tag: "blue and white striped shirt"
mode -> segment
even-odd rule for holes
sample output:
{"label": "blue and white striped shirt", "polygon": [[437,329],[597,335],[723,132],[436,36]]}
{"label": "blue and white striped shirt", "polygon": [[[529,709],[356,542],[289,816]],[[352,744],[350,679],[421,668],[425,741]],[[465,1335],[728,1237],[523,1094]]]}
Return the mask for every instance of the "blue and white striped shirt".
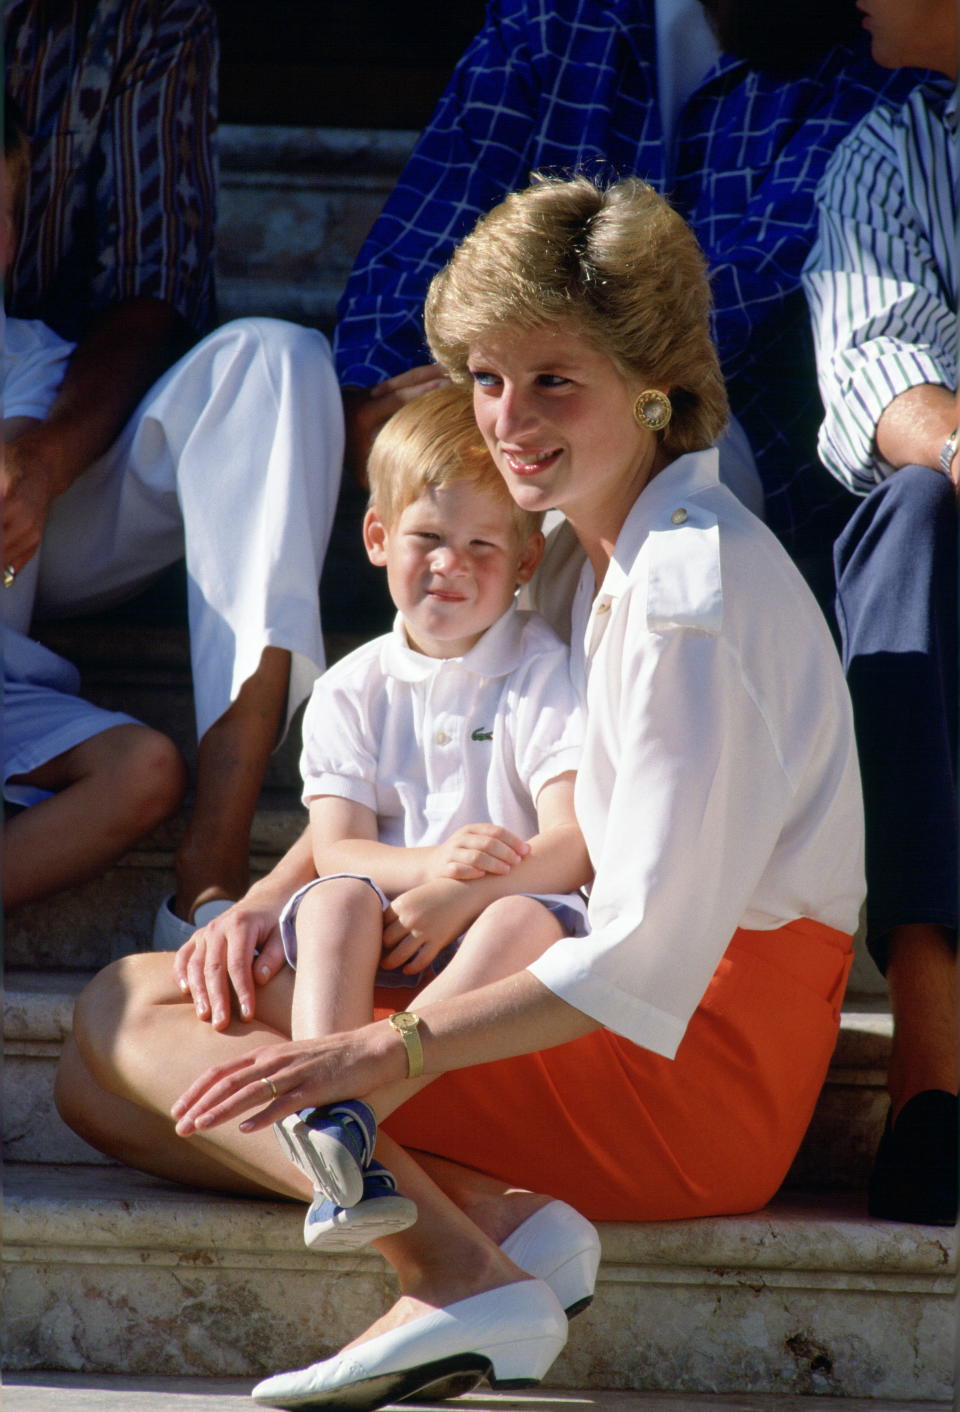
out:
{"label": "blue and white striped shirt", "polygon": [[837,144],[885,92],[902,101],[917,77],[883,71],[872,63],[864,46],[834,49],[801,78],[791,80],[749,69],[743,62],[723,54],[704,76],[677,116],[675,176],[668,189],[667,158],[659,101],[653,0],[490,0],[485,26],[468,49],[392,195],[361,251],[340,305],[336,344],[340,382],[364,387],[428,359],[421,322],[422,301],[430,278],[479,217],[538,169],[638,174],[669,195],[696,232],[711,267],[716,310],[715,331],[732,407],[751,440],[766,493],[768,522],[789,544],[800,527],[814,529],[826,506],[844,495],[816,463],[815,440],[820,417],[809,325],[799,275],[815,235],[815,189]]}
{"label": "blue and white striped shirt", "polygon": [[917,385],[957,386],[957,325],[960,255],[958,236],[960,157],[957,136],[957,101],[948,81],[924,83],[902,107],[881,103],[841,144],[822,183],[820,232],[804,276],[813,318],[821,392],[826,412],[818,444],[824,464],[853,490],[864,495],[894,470],[875,449],[875,432],[882,413],[898,395]]}

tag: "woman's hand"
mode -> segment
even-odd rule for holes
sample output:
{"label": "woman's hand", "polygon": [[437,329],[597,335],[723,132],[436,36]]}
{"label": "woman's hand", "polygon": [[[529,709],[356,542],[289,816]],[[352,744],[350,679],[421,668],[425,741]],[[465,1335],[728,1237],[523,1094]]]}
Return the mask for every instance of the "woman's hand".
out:
{"label": "woman's hand", "polygon": [[171,1107],[178,1135],[186,1137],[236,1119],[251,1109],[259,1109],[239,1125],[245,1133],[259,1130],[300,1109],[367,1094],[374,1089],[405,1076],[407,1063],[405,1052],[394,1033],[382,1021],[357,1030],[327,1037],[268,1045],[225,1064],[211,1067],[192,1084]]}
{"label": "woman's hand", "polygon": [[286,965],[278,929],[279,907],[258,902],[252,893],[193,934],[175,954],[173,963],[174,977],[182,993],[192,998],[198,1019],[211,1022],[214,1029],[221,1030],[229,1026],[235,1010],[243,1020],[252,1020],[256,1007],[256,988],[269,982]]}
{"label": "woman's hand", "polygon": [[405,974],[420,974],[441,950],[457,938],[473,922],[476,912],[470,904],[469,890],[461,883],[443,877],[413,888],[395,898],[384,914],[383,946],[385,950],[380,964],[387,970],[403,969]]}
{"label": "woman's hand", "polygon": [[503,827],[486,822],[461,826],[442,843],[433,847],[435,876],[463,881],[476,880],[488,874],[505,875],[525,857],[530,850],[530,844]]}

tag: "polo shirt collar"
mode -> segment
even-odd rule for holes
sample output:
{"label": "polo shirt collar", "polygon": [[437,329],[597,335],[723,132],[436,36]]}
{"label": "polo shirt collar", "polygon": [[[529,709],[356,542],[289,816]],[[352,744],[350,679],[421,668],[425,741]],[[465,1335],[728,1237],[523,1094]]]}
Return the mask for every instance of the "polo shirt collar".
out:
{"label": "polo shirt collar", "polygon": [[396,615],[391,633],[385,638],[383,662],[384,670],[396,680],[414,682],[426,680],[441,671],[446,663],[455,662],[460,669],[484,677],[495,678],[507,675],[521,664],[525,656],[523,629],[527,616],[511,606],[484,634],[471,650],[461,658],[447,659],[432,658],[411,649],[407,641],[401,614]]}

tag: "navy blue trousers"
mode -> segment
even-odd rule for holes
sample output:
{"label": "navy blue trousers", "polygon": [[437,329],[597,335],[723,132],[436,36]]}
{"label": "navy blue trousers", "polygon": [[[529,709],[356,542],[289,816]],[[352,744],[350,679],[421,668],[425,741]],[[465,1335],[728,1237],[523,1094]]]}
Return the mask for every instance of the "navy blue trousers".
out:
{"label": "navy blue trousers", "polygon": [[930,468],[911,466],[897,472],[864,498],[836,543],[837,613],[845,668],[853,702],[866,812],[867,921],[869,949],[880,969],[885,971],[889,929],[901,924],[925,922],[956,929],[958,908],[957,700],[957,494],[948,478]]}

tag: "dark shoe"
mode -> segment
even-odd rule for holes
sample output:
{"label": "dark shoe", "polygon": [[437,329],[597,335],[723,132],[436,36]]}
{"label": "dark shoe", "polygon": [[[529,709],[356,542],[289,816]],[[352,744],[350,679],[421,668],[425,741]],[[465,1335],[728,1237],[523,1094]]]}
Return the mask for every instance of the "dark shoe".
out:
{"label": "dark shoe", "polygon": [[868,1211],[871,1216],[889,1220],[934,1225],[956,1225],[958,1208],[958,1097],[942,1090],[929,1090],[917,1094],[905,1104],[894,1125],[889,1114],[877,1152],[868,1190]]}

